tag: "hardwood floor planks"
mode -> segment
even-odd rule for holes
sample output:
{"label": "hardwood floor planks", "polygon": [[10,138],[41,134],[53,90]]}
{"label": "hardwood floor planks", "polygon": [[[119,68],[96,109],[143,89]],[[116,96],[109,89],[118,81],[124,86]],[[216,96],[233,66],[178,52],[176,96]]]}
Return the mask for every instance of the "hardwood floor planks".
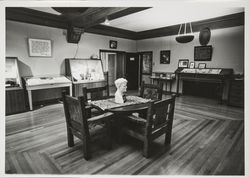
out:
{"label": "hardwood floor planks", "polygon": [[6,174],[101,174],[136,175],[140,174],[145,175],[244,175],[245,167],[244,156],[244,109],[231,107],[224,105],[220,105],[217,101],[209,99],[195,97],[181,96],[176,99],[175,116],[174,120],[171,145],[164,147],[164,136],[155,140],[152,147],[151,156],[148,160],[142,156],[142,148],[143,144],[139,141],[126,137],[125,143],[118,143],[114,140],[113,149],[107,150],[100,141],[94,142],[91,148],[92,152],[92,158],[87,162],[83,157],[82,150],[82,146],[78,139],[75,139],[75,147],[68,147],[64,113],[62,104],[49,105],[30,112],[7,116],[6,119],[6,155],[5,166]]}

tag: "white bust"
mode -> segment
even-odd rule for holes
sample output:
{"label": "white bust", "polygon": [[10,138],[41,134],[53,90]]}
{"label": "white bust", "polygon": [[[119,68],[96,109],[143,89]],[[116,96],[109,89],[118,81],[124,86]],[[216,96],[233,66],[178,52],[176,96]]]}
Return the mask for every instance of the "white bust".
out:
{"label": "white bust", "polygon": [[118,78],[120,79],[115,80],[115,85],[117,89],[116,93],[115,94],[115,102],[118,103],[123,103],[125,102],[123,96],[124,94],[127,90],[127,80],[123,78]]}

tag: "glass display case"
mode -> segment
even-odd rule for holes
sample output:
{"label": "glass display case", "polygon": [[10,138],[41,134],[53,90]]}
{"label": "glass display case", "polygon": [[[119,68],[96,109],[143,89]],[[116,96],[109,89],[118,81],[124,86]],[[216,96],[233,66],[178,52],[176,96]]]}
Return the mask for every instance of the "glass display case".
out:
{"label": "glass display case", "polygon": [[70,59],[65,59],[65,72],[67,77],[70,78],[73,84],[73,96],[82,96],[82,88],[84,87],[91,88],[98,87],[106,85],[107,78],[103,70],[102,61],[99,59],[88,59],[76,58],[72,58]]}
{"label": "glass display case", "polygon": [[18,59],[15,57],[6,57],[5,70],[5,87],[7,88],[11,88],[22,87],[21,84],[20,76],[19,72],[18,63]]}
{"label": "glass display case", "polygon": [[69,62],[71,76],[74,83],[84,83],[95,82],[99,81],[104,80],[104,75],[101,60],[97,59],[70,59]]}

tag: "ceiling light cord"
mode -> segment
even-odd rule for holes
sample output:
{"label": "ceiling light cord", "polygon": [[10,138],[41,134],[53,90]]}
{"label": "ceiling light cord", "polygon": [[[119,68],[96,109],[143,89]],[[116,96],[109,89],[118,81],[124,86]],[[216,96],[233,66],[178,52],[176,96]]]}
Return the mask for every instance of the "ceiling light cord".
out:
{"label": "ceiling light cord", "polygon": [[190,25],[190,29],[191,35],[193,33],[192,28],[191,22],[189,23]]}
{"label": "ceiling light cord", "polygon": [[181,31],[182,25],[182,23],[179,28],[178,35],[179,36]]}

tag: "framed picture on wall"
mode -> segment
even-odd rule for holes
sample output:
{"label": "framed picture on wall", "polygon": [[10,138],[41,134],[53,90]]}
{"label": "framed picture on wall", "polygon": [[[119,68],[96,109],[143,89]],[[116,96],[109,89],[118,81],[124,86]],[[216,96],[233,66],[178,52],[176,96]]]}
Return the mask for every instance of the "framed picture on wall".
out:
{"label": "framed picture on wall", "polygon": [[195,62],[190,62],[189,67],[190,68],[195,68]]}
{"label": "framed picture on wall", "polygon": [[109,47],[112,49],[117,49],[117,41],[111,40],[109,42]]}
{"label": "framed picture on wall", "polygon": [[187,68],[189,63],[189,60],[187,59],[179,59],[178,66],[178,68]]}
{"label": "framed picture on wall", "polygon": [[52,55],[52,47],[51,40],[39,39],[35,39],[29,38],[28,40],[29,52],[29,56],[32,57],[51,57]]}
{"label": "framed picture on wall", "polygon": [[206,68],[206,63],[199,63],[198,66],[199,69],[203,69]]}
{"label": "framed picture on wall", "polygon": [[152,71],[152,52],[142,52],[140,53],[142,64],[142,74],[151,75]]}
{"label": "framed picture on wall", "polygon": [[170,50],[163,50],[161,51],[160,52],[160,64],[170,64]]}

